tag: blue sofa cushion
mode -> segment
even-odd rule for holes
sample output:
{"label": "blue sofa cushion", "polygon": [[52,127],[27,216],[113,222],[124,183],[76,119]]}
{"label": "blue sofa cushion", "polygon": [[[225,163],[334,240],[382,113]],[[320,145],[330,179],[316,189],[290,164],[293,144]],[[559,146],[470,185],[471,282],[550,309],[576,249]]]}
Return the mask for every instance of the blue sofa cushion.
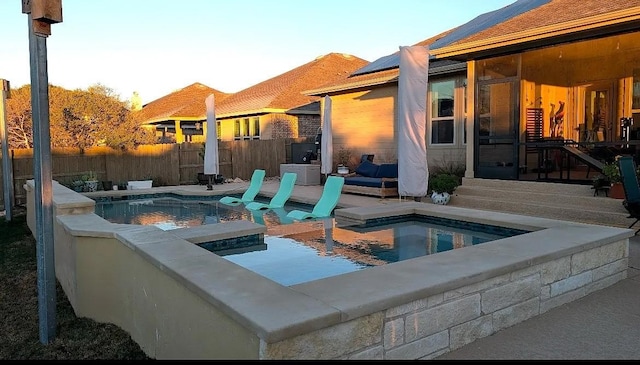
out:
{"label": "blue sofa cushion", "polygon": [[355,172],[359,175],[366,177],[375,177],[378,171],[379,167],[379,165],[373,163],[367,160],[365,160],[358,165]]}
{"label": "blue sofa cushion", "polygon": [[374,177],[381,178],[397,178],[398,176],[398,166],[397,162],[392,164],[380,164],[376,174]]}
{"label": "blue sofa cushion", "polygon": [[[344,185],[351,185],[367,187],[380,188],[383,186],[383,181],[381,178],[371,177],[356,176],[354,177],[346,177],[344,180]],[[384,181],[384,188],[390,188],[397,187],[397,181]]]}

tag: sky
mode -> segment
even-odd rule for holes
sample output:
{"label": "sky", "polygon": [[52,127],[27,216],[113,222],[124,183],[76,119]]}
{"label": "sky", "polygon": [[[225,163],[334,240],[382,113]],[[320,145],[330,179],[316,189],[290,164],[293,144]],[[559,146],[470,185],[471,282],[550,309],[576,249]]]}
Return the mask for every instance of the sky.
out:
{"label": "sky", "polygon": [[[63,22],[51,26],[51,35],[46,39],[48,82],[69,89],[85,89],[98,83],[112,89],[125,102],[137,91],[144,105],[197,81],[225,93],[234,93],[298,67],[328,53],[344,53],[356,56],[371,62],[398,51],[399,47],[412,45],[452,28],[463,24],[481,14],[504,7],[516,0],[62,0]],[[13,89],[30,83],[30,69],[28,43],[28,16],[21,11],[21,0],[0,0],[0,78],[9,80]]]}

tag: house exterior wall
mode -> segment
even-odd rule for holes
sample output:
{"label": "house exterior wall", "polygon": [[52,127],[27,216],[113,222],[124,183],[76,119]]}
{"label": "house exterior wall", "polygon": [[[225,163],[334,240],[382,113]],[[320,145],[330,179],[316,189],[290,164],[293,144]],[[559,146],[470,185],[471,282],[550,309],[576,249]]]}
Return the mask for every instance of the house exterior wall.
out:
{"label": "house exterior wall", "polygon": [[309,137],[315,137],[319,133],[319,129],[321,125],[321,119],[320,115],[306,115],[302,114],[297,116],[298,120],[298,138]]}
{"label": "house exterior wall", "polygon": [[[248,117],[252,122],[255,117],[259,117],[260,127],[260,139],[296,138],[299,136],[299,124],[298,117],[281,113],[270,113],[268,114],[262,114],[258,116],[255,115]],[[224,141],[230,141],[235,139],[235,120],[240,118],[241,122],[245,117],[218,118],[217,120],[221,122],[221,134],[220,139]],[[315,136],[315,129],[312,135]],[[243,138],[241,134],[241,139]]]}
{"label": "house exterior wall", "polygon": [[261,118],[261,122],[264,121],[264,138],[276,139],[279,138],[297,138],[299,134],[298,125],[298,118],[295,116],[289,115],[282,113],[270,113]]}
{"label": "house exterior wall", "polygon": [[[332,102],[332,120],[334,159],[333,157],[334,171],[338,163],[338,152],[342,147],[351,151],[350,168],[354,169],[359,161],[359,157],[363,154],[375,154],[374,162],[380,163],[397,161],[396,137],[394,124],[396,112],[397,96],[397,85],[387,85],[369,90],[357,91],[331,96]],[[324,111],[324,99],[320,108]]]}
{"label": "house exterior wall", "polygon": [[[334,155],[334,168],[339,163],[337,151],[345,147],[351,152],[350,169],[354,169],[357,165],[362,154],[375,154],[374,162],[381,163],[390,163],[397,162],[397,141],[396,130],[397,112],[396,108],[398,91],[397,84],[390,84],[378,87],[374,87],[368,90],[360,90],[331,96],[332,100],[332,120]],[[466,164],[465,157],[466,145],[463,138],[465,121],[464,112],[464,75],[447,76],[457,80],[454,118],[455,130],[455,139],[453,144],[437,145],[429,143],[431,126],[430,118],[427,118],[427,162],[429,166],[437,167],[449,164]]]}

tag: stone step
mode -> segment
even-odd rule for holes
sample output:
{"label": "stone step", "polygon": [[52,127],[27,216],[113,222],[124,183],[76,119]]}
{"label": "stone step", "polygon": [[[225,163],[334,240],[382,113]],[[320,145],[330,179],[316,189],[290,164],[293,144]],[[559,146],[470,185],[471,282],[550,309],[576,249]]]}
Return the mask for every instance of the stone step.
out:
{"label": "stone step", "polygon": [[522,199],[518,200],[503,200],[478,196],[467,195],[454,193],[450,200],[449,205],[475,209],[504,212],[531,216],[593,224],[612,226],[626,228],[635,221],[627,216],[629,215],[624,211],[603,211],[600,207],[596,206],[589,208],[584,207],[580,208],[558,205],[543,204]]}
{"label": "stone step", "polygon": [[593,196],[593,190],[590,188],[588,196],[553,192],[552,193],[533,191],[526,191],[518,189],[510,189],[479,186],[471,186],[461,185],[456,190],[454,194],[487,198],[513,203],[523,201],[557,207],[563,207],[579,209],[597,209],[604,212],[611,212],[624,213],[626,212],[622,204],[622,200],[608,197],[603,194],[599,196]]}
{"label": "stone step", "polygon": [[475,186],[506,190],[516,190],[526,192],[552,193],[566,195],[591,196],[593,195],[593,190],[591,189],[591,185],[569,184],[546,182],[507,180],[471,178],[462,178],[462,186],[468,187],[471,186]]}

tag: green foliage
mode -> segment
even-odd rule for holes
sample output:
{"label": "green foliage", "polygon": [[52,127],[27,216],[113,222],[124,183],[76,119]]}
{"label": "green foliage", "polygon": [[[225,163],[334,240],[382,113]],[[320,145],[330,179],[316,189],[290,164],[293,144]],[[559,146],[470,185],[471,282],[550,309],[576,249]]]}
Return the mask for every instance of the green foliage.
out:
{"label": "green foliage", "polygon": [[[139,119],[141,114],[132,112],[128,109],[128,102],[123,102],[111,89],[97,83],[86,90],[69,90],[53,85],[49,86],[49,116],[51,147],[74,147],[85,148],[95,146],[109,146],[113,148],[128,149],[141,144],[153,144],[155,132],[141,127]],[[28,84],[12,91],[12,97],[7,100],[7,121],[8,137],[10,148],[33,148],[33,132],[31,114],[31,88]]]}
{"label": "green foliage", "polygon": [[460,162],[454,158],[450,156],[448,158],[445,154],[440,160],[433,164],[433,166],[429,166],[430,174],[431,172],[434,176],[440,174],[449,174],[461,178],[464,176],[466,168],[465,164]]}
{"label": "green foliage", "polygon": [[614,183],[621,182],[621,177],[617,161],[610,163],[605,163],[603,167],[602,174],[607,178],[610,183]]}
{"label": "green foliage", "polygon": [[96,181],[98,180],[97,173],[94,171],[90,171],[86,173],[88,174],[83,175],[81,179],[83,180],[81,181]]}
{"label": "green foliage", "polygon": [[429,183],[429,188],[433,191],[437,193],[441,193],[446,192],[452,194],[455,190],[460,184],[459,177],[452,174],[446,173],[440,173],[430,178]]}

